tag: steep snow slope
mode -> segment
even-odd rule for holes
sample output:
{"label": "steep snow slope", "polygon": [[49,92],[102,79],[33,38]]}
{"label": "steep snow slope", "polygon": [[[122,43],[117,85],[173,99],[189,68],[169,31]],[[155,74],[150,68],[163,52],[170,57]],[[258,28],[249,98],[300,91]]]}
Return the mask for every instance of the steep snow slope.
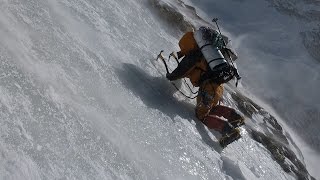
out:
{"label": "steep snow slope", "polygon": [[178,94],[172,95],[175,91],[158,71],[162,66],[154,62],[155,53],[164,48],[167,52],[176,47],[177,39],[171,35],[175,30],[164,25],[149,8],[149,3],[142,0],[131,1],[119,0],[64,0],[60,1],[14,0],[5,0],[0,2],[0,63],[0,179],[56,179],[60,178],[73,179],[232,179],[294,179],[293,175],[285,173],[266,148],[255,141],[243,130],[243,138],[222,151],[217,144],[217,135],[209,131],[193,117],[193,103],[182,99]]}
{"label": "steep snow slope", "polygon": [[[227,0],[201,0],[197,1],[191,0],[195,5],[204,11],[203,15],[209,20],[213,17],[220,17],[221,28],[231,36],[232,41],[240,57],[238,65],[244,78],[242,85],[275,109],[277,113],[281,116],[289,127],[300,137],[298,141],[311,168],[316,167],[320,159],[320,139],[319,132],[320,98],[318,90],[320,86],[319,42],[320,38],[320,3],[316,0],[295,0],[291,1],[285,0],[245,0],[241,1]],[[320,178],[317,168],[314,168],[314,173],[318,173],[318,178]],[[306,147],[311,145],[312,149]]]}

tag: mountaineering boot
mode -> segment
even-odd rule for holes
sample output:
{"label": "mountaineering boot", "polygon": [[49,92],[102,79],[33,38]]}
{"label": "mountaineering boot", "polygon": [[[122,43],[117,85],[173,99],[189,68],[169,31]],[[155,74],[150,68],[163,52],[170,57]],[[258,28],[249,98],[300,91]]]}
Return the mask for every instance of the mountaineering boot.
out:
{"label": "mountaineering boot", "polygon": [[213,107],[210,112],[210,115],[214,115],[219,117],[223,117],[228,120],[228,124],[229,122],[234,128],[239,127],[245,124],[244,121],[245,120],[243,116],[242,116],[234,109],[226,106],[218,105],[214,107]]}
{"label": "mountaineering boot", "polygon": [[227,133],[224,133],[222,137],[221,137],[219,141],[220,145],[224,148],[225,147],[231,143],[237,140],[241,137],[240,133],[240,129],[239,128],[235,128],[231,130]]}
{"label": "mountaineering boot", "polygon": [[242,117],[240,118],[239,118],[235,120],[230,120],[232,121],[228,120],[228,124],[229,122],[234,128],[239,127],[245,125],[244,118]]}

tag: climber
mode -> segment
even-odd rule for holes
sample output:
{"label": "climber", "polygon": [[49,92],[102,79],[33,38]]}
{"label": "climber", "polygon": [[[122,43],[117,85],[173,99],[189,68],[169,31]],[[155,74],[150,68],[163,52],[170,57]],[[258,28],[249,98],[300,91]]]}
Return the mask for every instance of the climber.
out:
{"label": "climber", "polygon": [[[223,106],[218,104],[222,97],[224,88],[222,85],[235,77],[238,81],[240,77],[234,62],[238,57],[231,49],[226,47],[223,36],[214,29],[207,27],[200,27],[198,31],[185,33],[179,42],[180,51],[177,54],[178,59],[182,59],[176,69],[171,73],[167,73],[166,78],[171,81],[183,78],[189,78],[191,82],[195,87],[199,87],[199,91],[197,95],[195,113],[197,118],[210,129],[214,129],[222,134],[222,138],[220,139],[220,143],[223,147],[241,137],[238,127],[244,123],[244,118],[233,109],[229,107]],[[228,139],[231,135],[234,138]]]}

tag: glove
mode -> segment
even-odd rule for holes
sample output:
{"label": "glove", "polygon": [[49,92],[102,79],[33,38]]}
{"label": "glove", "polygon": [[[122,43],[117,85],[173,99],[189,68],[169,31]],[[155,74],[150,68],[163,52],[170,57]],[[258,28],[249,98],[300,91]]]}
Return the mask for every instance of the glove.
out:
{"label": "glove", "polygon": [[166,76],[166,78],[170,81],[172,81],[172,77],[171,73],[167,73]]}

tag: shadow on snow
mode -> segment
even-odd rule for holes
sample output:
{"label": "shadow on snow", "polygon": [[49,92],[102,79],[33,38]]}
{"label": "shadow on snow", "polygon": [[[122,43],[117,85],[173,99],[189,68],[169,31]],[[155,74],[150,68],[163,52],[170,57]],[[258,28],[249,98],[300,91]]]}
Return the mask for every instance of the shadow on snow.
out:
{"label": "shadow on snow", "polygon": [[194,105],[189,103],[178,100],[172,96],[177,90],[172,86],[168,80],[163,77],[153,77],[148,74],[142,69],[132,64],[124,63],[123,68],[115,70],[120,80],[126,88],[130,89],[134,94],[142,100],[144,104],[151,108],[157,109],[163,113],[167,115],[173,120],[175,116],[179,116],[190,121],[195,120],[196,128],[201,136],[203,141],[209,146],[213,148],[218,152],[222,150],[218,142],[212,140],[208,134],[203,124],[199,121],[198,121],[194,115]]}

